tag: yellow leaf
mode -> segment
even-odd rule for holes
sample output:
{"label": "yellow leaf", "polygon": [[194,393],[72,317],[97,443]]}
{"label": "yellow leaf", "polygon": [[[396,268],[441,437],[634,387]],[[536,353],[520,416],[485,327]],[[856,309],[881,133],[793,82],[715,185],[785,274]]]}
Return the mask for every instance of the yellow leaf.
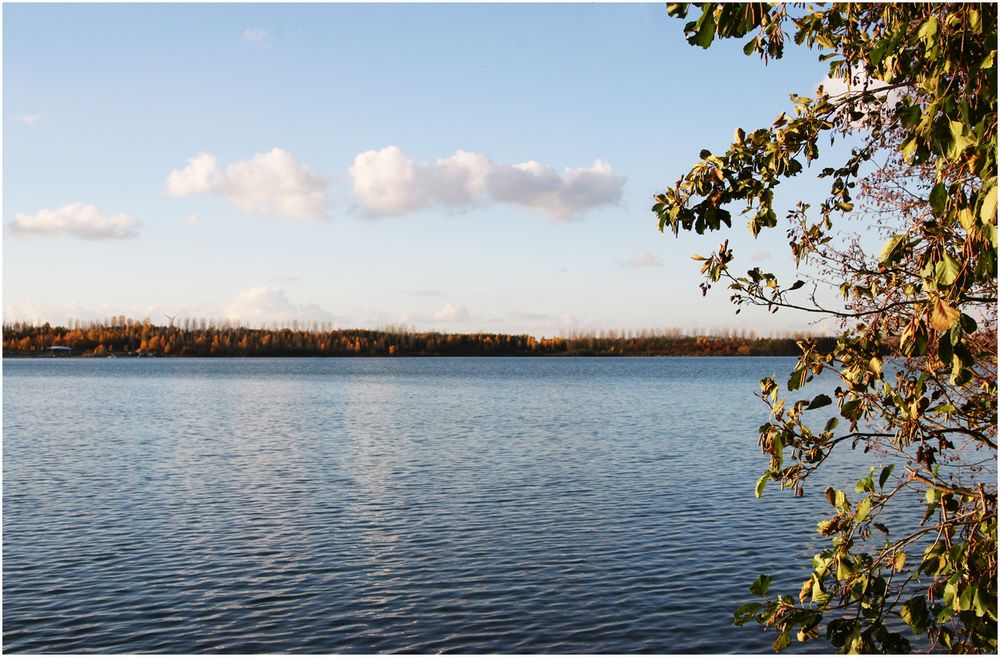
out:
{"label": "yellow leaf", "polygon": [[801,588],[799,596],[800,602],[805,603],[810,597],[813,585],[812,578],[805,580]]}
{"label": "yellow leaf", "polygon": [[933,328],[940,331],[948,330],[960,317],[960,312],[938,297],[935,301],[930,316],[930,323]]}
{"label": "yellow leaf", "polygon": [[966,207],[961,209],[958,213],[959,221],[965,230],[971,230],[975,223],[975,217],[971,208]]}
{"label": "yellow leaf", "polygon": [[997,215],[997,188],[994,184],[986,194],[980,209],[980,217],[984,223],[995,224]]}

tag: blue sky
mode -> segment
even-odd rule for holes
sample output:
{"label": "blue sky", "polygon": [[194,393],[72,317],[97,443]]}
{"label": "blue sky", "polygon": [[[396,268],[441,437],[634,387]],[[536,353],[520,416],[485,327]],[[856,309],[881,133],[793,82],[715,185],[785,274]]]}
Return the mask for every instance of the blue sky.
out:
{"label": "blue sky", "polygon": [[[725,148],[735,128],[763,127],[788,106],[788,92],[811,93],[826,73],[812,52],[794,52],[767,66],[741,54],[741,44],[723,42],[706,51],[685,44],[681,22],[667,17],[663,5],[7,5],[3,6],[3,269],[4,321],[90,319],[122,314],[163,321],[162,313],[260,323],[319,320],[346,326],[413,325],[419,329],[520,332],[550,336],[569,329],[745,328],[764,333],[805,328],[807,317],[746,311],[735,317],[723,289],[702,297],[692,252],[710,252],[725,236],[661,235],[649,210],[652,196],[688,169],[702,148]],[[739,220],[730,234],[741,267],[762,261],[781,274],[790,260],[782,228],[753,241]],[[806,177],[786,190],[787,201],[818,196],[820,187]]]}

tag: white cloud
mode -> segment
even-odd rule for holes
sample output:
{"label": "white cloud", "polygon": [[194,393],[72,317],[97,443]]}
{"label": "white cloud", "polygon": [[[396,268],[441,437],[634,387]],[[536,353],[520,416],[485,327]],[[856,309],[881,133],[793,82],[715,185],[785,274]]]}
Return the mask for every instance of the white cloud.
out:
{"label": "white cloud", "polygon": [[183,169],[172,171],[167,178],[166,185],[167,194],[177,197],[184,197],[197,194],[210,193],[219,187],[222,183],[222,175],[218,168],[217,158],[207,153],[201,153],[189,159],[188,166]]}
{"label": "white cloud", "polygon": [[449,303],[434,313],[433,317],[436,321],[459,322],[467,321],[472,319],[471,315],[464,305],[460,305],[456,306]]}
{"label": "white cloud", "polygon": [[563,335],[573,331],[599,331],[606,330],[610,327],[616,328],[620,327],[620,322],[601,316],[592,315],[581,319],[572,313],[566,312],[555,314],[532,312],[514,312],[505,322],[504,331],[514,333],[527,333],[537,336],[552,336]]}
{"label": "white cloud", "polygon": [[663,263],[662,259],[651,253],[646,251],[642,251],[634,255],[628,260],[622,263],[622,267],[628,268],[645,267],[662,267]]}
{"label": "white cloud", "polygon": [[[825,93],[835,98],[851,92],[857,93],[866,89],[873,93],[890,85],[879,80],[870,78],[863,70],[857,69],[852,71],[849,78],[825,76],[818,86],[817,91],[821,88]],[[883,93],[877,93],[873,95],[870,104],[874,107],[881,105],[886,109],[893,108],[902,99],[899,89],[893,89]],[[853,125],[860,126],[859,122]]]}
{"label": "white cloud", "polygon": [[101,312],[73,301],[65,304],[56,304],[43,301],[32,300],[27,302],[6,304],[3,310],[3,322],[8,323],[20,321],[37,324],[48,322],[53,325],[64,325],[71,320],[92,321],[102,317]]}
{"label": "white cloud", "polygon": [[220,315],[217,307],[198,304],[192,306],[147,304],[146,305],[101,303],[86,305],[73,301],[66,303],[55,303],[33,300],[28,302],[12,303],[4,306],[4,321],[24,321],[38,324],[48,322],[53,325],[63,325],[76,319],[84,322],[103,321],[113,316],[122,315],[137,320],[149,317],[153,323],[167,323],[166,314],[175,316],[175,324],[180,322],[185,318],[211,318]]}
{"label": "white cloud", "polygon": [[437,160],[433,166],[422,165],[420,181],[432,199],[446,207],[465,208],[479,204],[488,188],[489,178],[495,166],[485,155],[458,150],[452,157]]}
{"label": "white cloud", "polygon": [[492,201],[517,205],[545,214],[557,222],[575,219],[594,207],[617,204],[620,200],[625,178],[615,175],[610,165],[598,159],[590,168],[566,169],[562,175],[550,166],[533,161],[512,165],[498,165],[484,155],[458,150],[453,156],[430,163],[416,163],[394,145],[378,150],[371,150],[358,154],[349,170],[355,195],[370,216],[398,216],[436,205],[451,210],[465,210]]}
{"label": "white cloud", "polygon": [[453,209],[468,208],[482,201],[492,163],[485,156],[460,150],[452,157],[438,160],[434,163],[415,163],[395,146],[390,146],[377,151],[371,150],[358,154],[349,170],[355,194],[369,214],[375,216],[396,216],[420,210],[434,204]]}
{"label": "white cloud", "polygon": [[237,162],[221,171],[215,156],[207,153],[200,153],[189,160],[187,167],[171,172],[166,181],[166,193],[176,197],[184,197],[199,194],[219,194],[232,205],[244,211],[264,215],[303,219],[326,219],[330,202],[327,194],[328,180],[311,172],[309,168],[301,164],[288,152],[275,147],[270,152],[257,154],[247,160]]}
{"label": "white cloud", "polygon": [[38,122],[42,119],[42,114],[23,114],[21,115],[14,115],[13,118],[27,124],[34,124]]}
{"label": "white cloud", "polygon": [[248,326],[262,326],[274,324],[284,324],[294,321],[310,322],[315,321],[336,321],[336,317],[315,304],[298,305],[290,301],[282,289],[271,287],[256,287],[240,292],[224,311],[226,318]]}
{"label": "white cloud", "polygon": [[256,45],[266,45],[267,41],[268,33],[266,30],[258,28],[247,28],[242,35],[242,40],[247,43],[250,43]]}
{"label": "white cloud", "polygon": [[17,213],[14,221],[7,224],[8,232],[13,235],[32,236],[68,236],[88,240],[128,239],[136,237],[141,223],[136,219],[124,214],[103,216],[96,206],[74,203],[55,210],[46,209],[34,214]]}
{"label": "white cloud", "polygon": [[201,227],[201,221],[197,214],[190,214],[184,222],[185,226],[192,229],[197,229]]}
{"label": "white cloud", "polygon": [[353,183],[354,192],[369,214],[376,216],[400,215],[421,209],[427,205],[427,201],[420,192],[419,187],[416,183],[416,173],[412,160],[405,157],[397,147],[391,146],[377,151],[371,150],[358,154],[349,170]]}
{"label": "white cloud", "polygon": [[604,205],[614,205],[620,201],[625,178],[616,176],[608,163],[597,160],[590,168],[568,169],[561,176],[550,166],[533,161],[498,168],[492,173],[490,183],[492,195],[497,201],[513,203],[542,213],[557,221],[568,221],[577,218],[589,209]]}

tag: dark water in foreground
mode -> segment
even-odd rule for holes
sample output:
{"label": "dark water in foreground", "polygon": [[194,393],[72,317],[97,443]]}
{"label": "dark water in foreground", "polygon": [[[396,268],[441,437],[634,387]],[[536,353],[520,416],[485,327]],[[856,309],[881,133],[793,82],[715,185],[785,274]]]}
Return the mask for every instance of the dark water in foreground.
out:
{"label": "dark water in foreground", "polygon": [[754,627],[731,627],[732,608],[752,599],[746,587],[760,572],[775,574],[775,588],[795,594],[820,539],[813,529],[822,493],[798,500],[772,491],[755,502],[752,485],[766,465],[756,446],[756,426],[766,419],[766,409],[752,394],[761,376],[788,373],[792,358],[483,359],[9,360],[3,362],[3,648],[9,652],[265,652],[769,652],[773,637]]}

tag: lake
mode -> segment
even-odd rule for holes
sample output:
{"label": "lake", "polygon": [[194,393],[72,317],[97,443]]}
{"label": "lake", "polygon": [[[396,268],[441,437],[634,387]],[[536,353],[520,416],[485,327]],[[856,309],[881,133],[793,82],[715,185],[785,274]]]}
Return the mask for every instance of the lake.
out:
{"label": "lake", "polygon": [[[820,483],[812,483],[803,499],[769,489],[762,500],[753,499],[754,482],[767,465],[756,444],[756,427],[767,419],[767,407],[752,395],[761,377],[777,373],[783,382],[795,359],[787,358],[432,359],[10,359],[3,361],[3,649],[8,652],[614,652],[770,652],[771,633],[729,624],[734,607],[754,600],[746,588],[760,572],[776,577],[772,589],[795,595],[822,540],[813,528],[826,508]],[[824,652],[830,646],[819,640],[807,648]]]}

